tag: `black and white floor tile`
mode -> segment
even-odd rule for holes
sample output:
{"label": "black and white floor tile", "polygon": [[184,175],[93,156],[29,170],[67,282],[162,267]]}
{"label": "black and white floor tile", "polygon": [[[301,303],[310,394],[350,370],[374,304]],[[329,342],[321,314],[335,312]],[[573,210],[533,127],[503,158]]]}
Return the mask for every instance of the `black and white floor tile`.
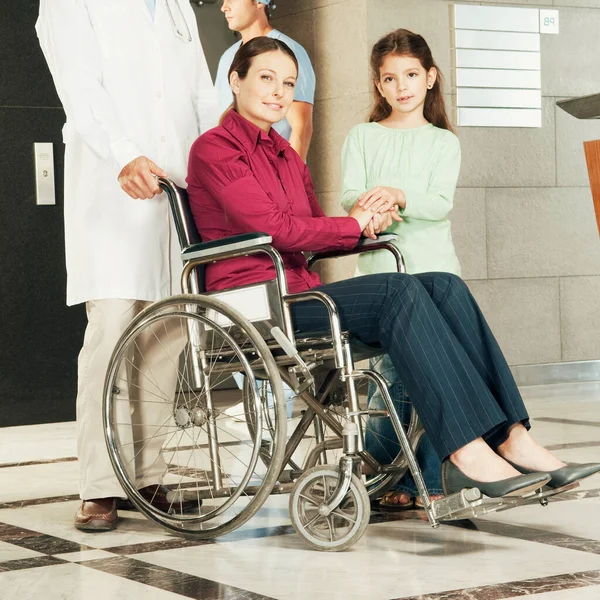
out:
{"label": "black and white floor tile", "polygon": [[[72,518],[78,505],[74,423],[0,429],[0,600],[172,600],[186,598],[209,600],[299,599],[324,600],[496,600],[532,597],[536,600],[600,600],[600,477],[588,479],[579,488],[551,501],[548,507],[534,506],[522,507],[471,521],[462,521],[432,530],[420,512],[374,513],[365,537],[352,549],[343,553],[320,553],[310,550],[295,534],[287,516],[287,497],[272,497],[254,519],[238,531],[217,540],[197,541],[176,538],[134,512],[123,512],[117,531],[100,534],[85,534],[72,528]],[[567,461],[600,461],[600,384],[541,386],[523,389],[537,438]]]}

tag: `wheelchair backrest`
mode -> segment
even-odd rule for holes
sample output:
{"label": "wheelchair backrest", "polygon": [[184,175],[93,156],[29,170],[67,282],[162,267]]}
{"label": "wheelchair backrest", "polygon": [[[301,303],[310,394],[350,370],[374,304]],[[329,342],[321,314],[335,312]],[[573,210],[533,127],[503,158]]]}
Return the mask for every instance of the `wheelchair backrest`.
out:
{"label": "wheelchair backrest", "polygon": [[167,195],[179,242],[182,251],[197,243],[201,243],[201,238],[196,227],[194,219],[190,209],[187,191],[168,179],[160,177],[158,180],[159,185]]}
{"label": "wheelchair backrest", "polygon": [[[184,252],[191,247],[202,242],[201,237],[196,227],[194,219],[190,208],[188,195],[186,190],[178,186],[170,179],[159,177],[158,180],[159,187],[166,193],[169,203],[181,251]],[[204,279],[205,266],[203,265],[196,268],[194,276],[200,292],[205,292]]]}

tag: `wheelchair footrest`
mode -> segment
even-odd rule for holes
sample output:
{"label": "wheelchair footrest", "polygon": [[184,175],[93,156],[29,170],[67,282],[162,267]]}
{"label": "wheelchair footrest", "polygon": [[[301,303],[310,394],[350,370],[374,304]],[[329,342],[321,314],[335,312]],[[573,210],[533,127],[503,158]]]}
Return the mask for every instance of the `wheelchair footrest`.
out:
{"label": "wheelchair footrest", "polygon": [[459,492],[439,499],[432,502],[432,507],[433,515],[437,521],[443,521],[466,518],[477,516],[474,512],[484,503],[484,498],[478,488],[464,489]]}
{"label": "wheelchair footrest", "polygon": [[539,502],[542,506],[546,506],[548,503],[548,499],[558,494],[575,489],[579,487],[579,482],[575,482],[568,485],[555,489],[544,487],[542,490],[528,496],[521,498],[515,498],[518,502],[512,506],[504,506],[498,509],[498,511],[506,510],[515,506],[521,506],[534,504]]}
{"label": "wheelchair footrest", "polygon": [[577,488],[579,483],[575,483],[556,489],[545,488],[521,497],[490,498],[482,495],[479,489],[475,488],[461,490],[461,492],[436,500],[432,504],[433,515],[439,521],[448,521],[480,517],[490,513],[502,511],[518,507],[539,503],[545,506],[549,497]]}

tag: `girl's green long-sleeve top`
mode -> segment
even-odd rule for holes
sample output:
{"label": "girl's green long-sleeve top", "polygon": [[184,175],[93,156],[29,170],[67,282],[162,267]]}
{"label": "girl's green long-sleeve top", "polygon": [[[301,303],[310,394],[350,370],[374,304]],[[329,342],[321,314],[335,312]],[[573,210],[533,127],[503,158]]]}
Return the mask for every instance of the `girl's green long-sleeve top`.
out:
{"label": "girl's green long-sleeve top", "polygon": [[[348,213],[362,193],[379,185],[401,189],[406,197],[406,208],[399,211],[404,221],[393,223],[387,232],[398,234],[397,244],[405,257],[408,273],[443,271],[460,275],[461,270],[452,239],[450,222],[447,217],[452,208],[460,168],[461,154],[458,138],[451,132],[428,124],[414,129],[394,129],[375,123],[364,123],[353,127],[345,141],[342,154],[342,205]],[[396,271],[394,257],[387,250],[360,254],[357,275]]]}

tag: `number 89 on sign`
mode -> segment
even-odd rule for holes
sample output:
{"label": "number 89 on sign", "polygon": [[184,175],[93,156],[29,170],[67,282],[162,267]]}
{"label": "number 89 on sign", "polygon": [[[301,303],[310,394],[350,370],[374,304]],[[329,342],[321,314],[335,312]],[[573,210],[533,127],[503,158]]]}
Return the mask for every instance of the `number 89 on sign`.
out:
{"label": "number 89 on sign", "polygon": [[558,10],[540,10],[540,33],[553,34],[559,34],[559,14]]}

